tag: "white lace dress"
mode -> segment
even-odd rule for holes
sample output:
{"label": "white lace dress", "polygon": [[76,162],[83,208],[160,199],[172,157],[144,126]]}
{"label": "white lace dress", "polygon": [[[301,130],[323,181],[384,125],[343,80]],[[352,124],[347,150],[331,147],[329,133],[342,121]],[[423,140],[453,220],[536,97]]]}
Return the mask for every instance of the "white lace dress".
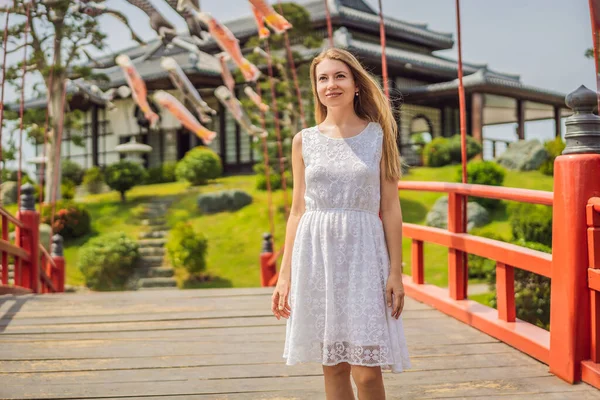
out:
{"label": "white lace dress", "polygon": [[359,134],[349,138],[334,138],[326,136],[315,127],[302,130],[302,156],[304,160],[306,188],[305,197],[306,210],[299,222],[292,251],[290,303],[291,314],[286,324],[286,338],[283,356],[288,366],[301,362],[319,362],[325,365],[334,365],[343,362],[366,366],[380,366],[385,370],[400,372],[411,367],[403,329],[402,317],[395,319],[385,301],[385,290],[390,266],[382,222],[379,217],[380,195],[380,161],[382,154],[383,132],[379,124],[372,122]]}

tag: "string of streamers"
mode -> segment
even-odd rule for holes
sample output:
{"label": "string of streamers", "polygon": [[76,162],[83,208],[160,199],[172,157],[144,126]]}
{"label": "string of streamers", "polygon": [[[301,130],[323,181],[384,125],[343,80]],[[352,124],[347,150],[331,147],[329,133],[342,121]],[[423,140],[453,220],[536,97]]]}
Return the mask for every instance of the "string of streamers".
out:
{"label": "string of streamers", "polygon": [[382,74],[383,86],[385,94],[388,99],[390,98],[388,80],[387,60],[386,53],[386,45],[385,28],[383,15],[382,4],[382,0],[379,0],[379,6],[380,28],[380,40],[382,51]]}
{"label": "string of streamers", "polygon": [[[287,31],[284,32],[284,37],[289,66],[291,70],[297,98],[302,128],[307,128],[307,124],[305,116],[301,93],[295,64]],[[279,11],[283,17],[283,10],[281,0],[278,1]]]}
{"label": "string of streamers", "polygon": [[[464,88],[463,81],[462,45],[461,34],[460,5],[460,0],[456,0],[456,13],[457,29],[458,51],[458,63],[459,93],[460,121],[461,143],[462,183],[467,183],[467,172],[466,165],[467,161],[466,152],[466,109]],[[463,229],[466,229],[467,223],[467,196],[461,196],[462,202],[461,206],[462,210],[463,219],[462,223]],[[467,264],[467,253],[463,252],[463,268],[466,268]],[[466,293],[459,293],[458,295],[460,299],[466,297]],[[466,282],[462,287],[466,289]],[[466,281],[466,272],[464,277]]]}
{"label": "string of streamers", "polygon": [[[10,13],[10,8],[6,13],[6,17],[5,24],[3,40],[3,52],[2,75],[2,80],[0,84],[1,85],[0,104],[0,161],[2,158],[2,131],[4,116],[4,103],[5,87],[6,65],[6,60],[8,51],[7,47],[8,33],[8,28]],[[0,173],[0,185],[2,182],[2,178]],[[2,200],[0,195],[0,205],[2,205]]]}
{"label": "string of streamers", "polygon": [[331,18],[329,7],[328,0],[324,0],[325,3],[326,15],[327,28],[328,32],[329,45],[332,49],[334,47],[333,34]]}
{"label": "string of streamers", "polygon": [[[23,59],[22,78],[21,96],[20,105],[20,117],[19,140],[19,148],[17,180],[17,200],[20,205],[21,193],[22,169],[22,145],[23,127],[24,123],[23,119],[24,115],[24,101],[26,77],[27,55],[27,46],[25,46]],[[24,42],[27,43],[30,26],[30,16],[31,2],[28,2],[26,10],[26,19],[24,35]]]}
{"label": "string of streamers", "polygon": [[[265,168],[265,174],[267,190],[268,206],[270,229],[271,237],[274,243],[275,238],[274,215],[272,200],[272,192],[270,178],[270,166],[269,161],[267,141],[267,137],[265,135],[262,139],[264,164]],[[266,131],[266,127],[265,112],[261,109],[259,109],[260,113],[260,120],[262,129]],[[258,96],[262,98],[262,90],[257,83],[257,92]]]}

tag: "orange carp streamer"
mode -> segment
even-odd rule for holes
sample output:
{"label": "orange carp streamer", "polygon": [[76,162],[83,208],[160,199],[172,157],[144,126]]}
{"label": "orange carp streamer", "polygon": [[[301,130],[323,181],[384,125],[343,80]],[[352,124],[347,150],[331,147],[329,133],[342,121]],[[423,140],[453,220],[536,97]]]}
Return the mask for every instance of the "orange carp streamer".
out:
{"label": "orange carp streamer", "polygon": [[252,124],[249,117],[244,111],[240,102],[225,86],[219,86],[214,93],[218,100],[224,105],[241,127],[243,129],[251,136],[253,136],[255,141],[260,137],[266,137],[268,132]]}
{"label": "orange carp streamer", "polygon": [[247,82],[256,81],[261,74],[258,68],[245,58],[243,56],[240,48],[238,39],[236,39],[232,32],[209,14],[198,10],[188,3],[185,3],[185,9],[198,20],[207,25],[210,34],[222,50],[227,53],[239,68]]}
{"label": "orange carp streamer", "polygon": [[177,62],[172,57],[164,57],[161,61],[161,67],[167,71],[172,82],[184,97],[187,100],[192,104],[200,118],[202,123],[207,123],[212,121],[210,115],[217,115],[216,111],[210,108],[208,104],[204,101],[196,89],[185,74]]}
{"label": "orange carp streamer", "polygon": [[233,77],[227,65],[226,59],[227,59],[226,55],[224,54],[220,54],[216,56],[219,60],[221,67],[221,73],[223,82],[228,89],[232,92],[234,92],[235,82]]}
{"label": "orange carp streamer", "polygon": [[159,116],[151,109],[147,99],[147,89],[145,83],[141,77],[130,59],[127,55],[122,54],[116,57],[115,62],[122,68],[127,82],[132,92],[132,97],[136,104],[139,106],[145,117],[150,123],[151,128],[155,127],[159,120]]}
{"label": "orange carp streamer", "polygon": [[265,39],[269,37],[270,35],[270,31],[265,27],[264,22],[264,18],[263,14],[258,11],[252,4],[251,6],[258,29],[258,34],[260,39]]}
{"label": "orange carp streamer", "polygon": [[292,24],[287,21],[284,17],[279,14],[264,0],[248,0],[251,4],[264,19],[264,20],[278,35],[292,28]]}
{"label": "orange carp streamer", "polygon": [[211,131],[201,125],[191,112],[172,95],[164,91],[158,91],[153,95],[153,99],[162,107],[166,109],[187,129],[195,134],[202,139],[205,144],[209,144],[216,136],[216,132]]}
{"label": "orange carp streamer", "polygon": [[265,112],[269,111],[270,107],[267,104],[263,103],[261,97],[249,86],[244,87],[244,91],[246,94],[260,110],[260,111]]}

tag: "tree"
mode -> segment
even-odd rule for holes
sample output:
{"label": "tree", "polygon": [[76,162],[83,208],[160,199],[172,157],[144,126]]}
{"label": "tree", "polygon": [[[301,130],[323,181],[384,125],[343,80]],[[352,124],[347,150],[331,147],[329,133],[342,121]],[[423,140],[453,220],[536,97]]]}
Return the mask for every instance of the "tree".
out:
{"label": "tree", "polygon": [[105,179],[106,183],[110,188],[119,192],[121,196],[121,201],[125,203],[126,199],[125,193],[133,187],[144,182],[147,177],[147,171],[139,164],[131,161],[123,160],[121,161],[110,165],[106,168],[105,175]]}
{"label": "tree", "polygon": [[[9,9],[0,7],[0,12],[10,11],[10,20],[8,32],[8,53],[22,54],[26,50],[25,68],[28,74],[27,82],[37,78],[38,83],[34,84],[33,91],[36,97],[48,97],[48,130],[47,134],[48,144],[45,152],[47,160],[45,181],[47,185],[45,201],[49,202],[55,187],[61,187],[61,177],[58,173],[58,181],[54,183],[55,165],[58,156],[56,142],[63,111],[63,97],[65,89],[64,83],[67,78],[101,79],[106,77],[93,74],[91,68],[76,64],[85,56],[84,48],[89,47],[100,51],[104,50],[106,35],[100,31],[98,22],[90,16],[72,10],[70,0],[32,0],[28,2],[23,0],[15,0],[13,7]],[[23,117],[24,128],[30,140],[35,144],[44,143],[46,110],[29,109]],[[18,91],[22,90],[23,57],[20,61],[6,69],[6,82],[12,85]],[[64,118],[64,127],[77,125],[81,113],[68,113]],[[15,112],[6,112],[5,119],[18,119],[19,115]],[[5,34],[0,31],[0,39]],[[57,199],[61,191],[57,190]]]}

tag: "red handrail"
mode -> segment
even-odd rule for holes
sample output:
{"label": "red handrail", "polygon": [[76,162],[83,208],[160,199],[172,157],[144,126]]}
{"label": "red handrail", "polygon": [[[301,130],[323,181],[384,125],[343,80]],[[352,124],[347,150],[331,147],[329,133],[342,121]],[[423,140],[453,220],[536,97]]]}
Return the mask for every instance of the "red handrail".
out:
{"label": "red handrail", "polygon": [[[398,190],[410,190],[449,193],[448,230],[407,223],[403,223],[403,235],[412,239],[412,279],[405,277],[404,281],[407,294],[495,337],[546,363],[550,361],[550,336],[548,331],[516,318],[514,287],[514,267],[552,278],[552,255],[512,244],[468,234],[463,223],[463,208],[458,206],[462,197],[468,196],[517,201],[553,206],[553,192],[460,183],[399,181]],[[494,309],[466,299],[467,279],[467,267],[462,260],[465,253],[473,254],[496,261],[496,276],[498,307]],[[448,290],[424,283],[424,261],[425,256],[423,246],[426,241],[449,248],[448,263]]]}

